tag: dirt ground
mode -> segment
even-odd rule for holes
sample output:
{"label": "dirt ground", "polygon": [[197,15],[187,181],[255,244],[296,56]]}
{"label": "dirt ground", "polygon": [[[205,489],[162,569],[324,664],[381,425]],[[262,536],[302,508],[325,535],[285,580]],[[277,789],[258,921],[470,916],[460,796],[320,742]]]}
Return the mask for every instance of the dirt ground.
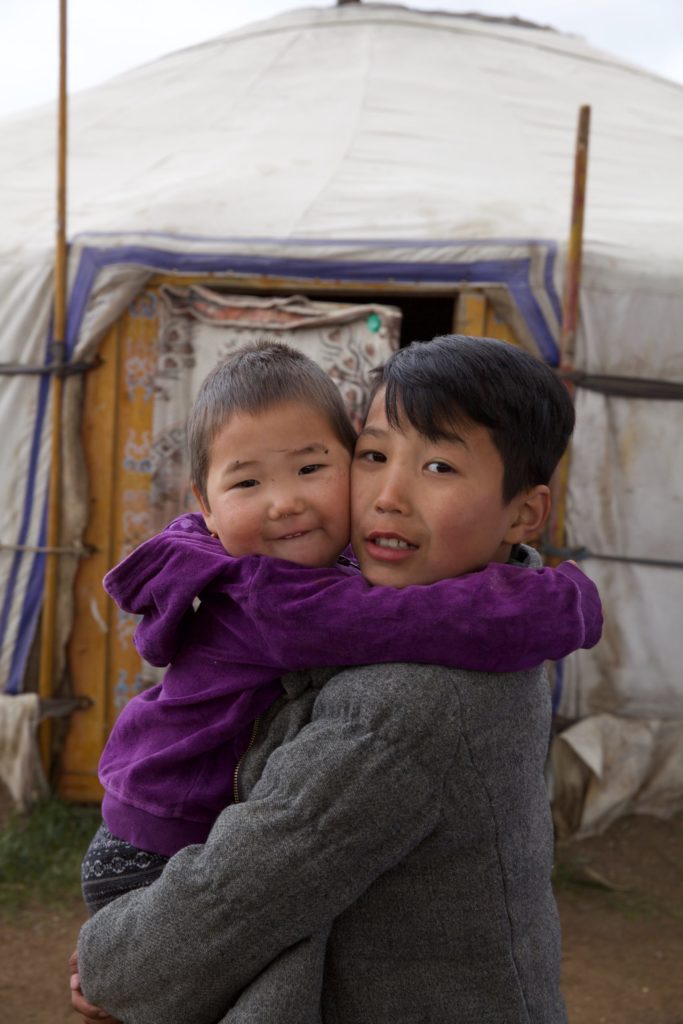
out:
{"label": "dirt ground", "polygon": [[[562,920],[564,952],[563,985],[570,1024],[683,1024],[683,816],[668,822],[641,816],[621,820],[602,836],[558,846],[556,891]],[[76,1020],[69,1009],[66,962],[84,915],[78,900],[58,911],[34,909],[9,922],[0,922],[0,1016],[4,1024],[60,1024]]]}
{"label": "dirt ground", "polygon": [[683,1024],[683,815],[669,822],[642,815],[620,820],[601,836],[558,846],[556,859],[556,892],[562,922],[563,942],[563,986],[570,1024]]}

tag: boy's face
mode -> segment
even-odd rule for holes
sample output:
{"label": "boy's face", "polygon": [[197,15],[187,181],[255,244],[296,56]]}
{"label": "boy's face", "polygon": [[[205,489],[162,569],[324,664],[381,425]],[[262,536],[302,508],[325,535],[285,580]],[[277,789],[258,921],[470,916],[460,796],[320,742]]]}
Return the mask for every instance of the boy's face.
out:
{"label": "boy's face", "polygon": [[399,431],[388,425],[383,390],[373,400],[364,429],[358,440],[351,472],[352,546],[366,578],[375,585],[388,585],[400,588],[412,584],[424,584],[474,571],[493,561],[506,561],[512,545],[531,536],[529,509],[524,494],[504,505],[502,498],[503,462],[485,427],[473,423],[460,431],[458,438],[433,442],[415,430],[404,417]]}
{"label": "boy's face", "polygon": [[253,415],[245,413],[235,414],[223,426],[212,444],[207,481],[208,507],[195,489],[208,528],[219,537],[227,552],[235,556],[257,554],[280,558],[307,566],[330,566],[349,542],[349,454],[322,413],[300,402],[286,402]]}

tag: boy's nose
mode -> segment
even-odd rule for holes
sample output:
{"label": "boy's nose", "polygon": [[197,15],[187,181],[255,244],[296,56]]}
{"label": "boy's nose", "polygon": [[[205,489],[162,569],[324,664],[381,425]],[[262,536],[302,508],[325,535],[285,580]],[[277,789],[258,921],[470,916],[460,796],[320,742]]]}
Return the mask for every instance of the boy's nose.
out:
{"label": "boy's nose", "polygon": [[304,503],[297,495],[280,494],[273,497],[268,509],[268,515],[273,521],[291,516],[301,514],[304,510]]}
{"label": "boy's nose", "polygon": [[409,509],[409,492],[405,481],[399,473],[387,473],[382,479],[380,488],[375,500],[375,509],[381,513],[391,513],[406,514]]}

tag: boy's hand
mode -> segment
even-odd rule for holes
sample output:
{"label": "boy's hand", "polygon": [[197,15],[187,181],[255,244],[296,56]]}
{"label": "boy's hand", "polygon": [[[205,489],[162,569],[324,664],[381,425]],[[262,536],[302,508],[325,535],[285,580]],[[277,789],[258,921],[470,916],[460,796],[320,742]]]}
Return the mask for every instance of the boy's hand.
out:
{"label": "boy's hand", "polygon": [[71,998],[72,1008],[78,1013],[82,1015],[87,1024],[122,1024],[112,1017],[104,1010],[89,1003],[85,998],[80,988],[80,978],[78,972],[77,952],[73,952],[69,959]]}

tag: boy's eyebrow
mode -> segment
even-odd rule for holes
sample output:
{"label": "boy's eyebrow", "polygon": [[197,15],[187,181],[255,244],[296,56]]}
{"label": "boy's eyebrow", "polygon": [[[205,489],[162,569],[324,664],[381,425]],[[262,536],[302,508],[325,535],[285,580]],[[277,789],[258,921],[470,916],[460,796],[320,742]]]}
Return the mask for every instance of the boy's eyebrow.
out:
{"label": "boy's eyebrow", "polygon": [[[300,448],[291,450],[287,449],[276,449],[277,454],[286,454],[294,457],[308,454],[317,453],[325,454],[330,450],[327,446],[321,443],[317,443],[313,442]],[[240,471],[253,466],[259,466],[260,460],[253,459],[244,461],[236,460],[227,464],[224,470],[225,473]]]}
{"label": "boy's eyebrow", "polygon": [[300,448],[291,450],[286,449],[278,450],[278,452],[287,454],[293,456],[298,456],[313,453],[320,453],[325,454],[330,450],[327,446],[321,443],[314,442]]}
{"label": "boy's eyebrow", "polygon": [[244,470],[246,468],[258,465],[257,460],[246,460],[248,461],[235,460],[224,467],[223,473],[227,474],[228,473]]}
{"label": "boy's eyebrow", "polygon": [[[447,442],[460,443],[464,448],[469,450],[466,439],[454,431],[440,431],[438,437],[433,440],[443,440]],[[390,431],[372,427],[364,427],[358,436],[358,441],[365,436],[375,437],[381,439],[389,435]]]}
{"label": "boy's eyebrow", "polygon": [[388,431],[377,428],[369,427],[365,426],[360,432],[358,436],[358,439],[365,436],[369,436],[378,438],[382,438],[388,434]]}
{"label": "boy's eyebrow", "polygon": [[441,431],[438,439],[442,439],[448,442],[452,442],[460,444],[467,449],[469,447],[465,438],[456,432],[454,431]]}

